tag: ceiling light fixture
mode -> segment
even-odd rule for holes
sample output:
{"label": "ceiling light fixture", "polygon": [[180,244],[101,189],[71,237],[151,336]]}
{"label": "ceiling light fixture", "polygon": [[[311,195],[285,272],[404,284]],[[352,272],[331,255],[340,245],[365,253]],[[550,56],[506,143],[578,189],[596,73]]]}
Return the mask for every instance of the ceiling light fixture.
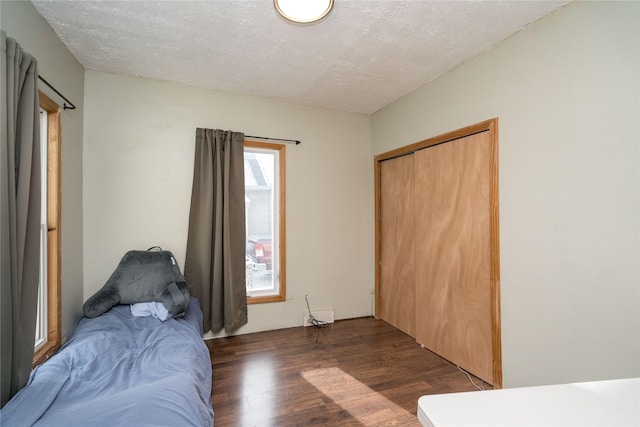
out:
{"label": "ceiling light fixture", "polygon": [[316,22],[327,16],[332,11],[334,0],[274,0],[274,5],[279,14],[284,18],[295,23],[302,23],[304,24]]}

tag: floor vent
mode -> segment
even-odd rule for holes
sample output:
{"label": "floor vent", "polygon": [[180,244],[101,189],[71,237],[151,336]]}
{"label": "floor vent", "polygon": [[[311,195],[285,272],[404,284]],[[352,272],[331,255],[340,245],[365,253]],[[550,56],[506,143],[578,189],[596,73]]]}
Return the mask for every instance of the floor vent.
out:
{"label": "floor vent", "polygon": [[[327,309],[315,310],[311,311],[312,316],[318,321],[322,321],[328,323],[334,323],[334,311],[331,307],[331,309]],[[303,319],[303,326],[313,326],[309,321],[309,314],[304,312]]]}

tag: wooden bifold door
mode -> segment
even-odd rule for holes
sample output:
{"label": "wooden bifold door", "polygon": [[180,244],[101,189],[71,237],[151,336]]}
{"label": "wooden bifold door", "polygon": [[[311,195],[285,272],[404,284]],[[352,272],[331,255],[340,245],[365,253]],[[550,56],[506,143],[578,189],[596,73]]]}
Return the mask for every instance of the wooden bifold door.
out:
{"label": "wooden bifold door", "polygon": [[496,387],[502,385],[499,298],[498,221],[497,188],[497,118],[391,152],[376,156],[376,316],[410,335],[427,348]]}

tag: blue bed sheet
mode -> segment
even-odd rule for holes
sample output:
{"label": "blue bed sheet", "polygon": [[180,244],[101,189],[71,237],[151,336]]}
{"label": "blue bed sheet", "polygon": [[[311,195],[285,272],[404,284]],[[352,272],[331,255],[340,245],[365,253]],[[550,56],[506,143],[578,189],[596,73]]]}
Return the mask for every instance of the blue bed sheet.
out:
{"label": "blue bed sheet", "polygon": [[45,426],[49,427],[102,426],[172,426],[213,426],[213,411],[211,403],[211,364],[209,352],[201,337],[202,313],[197,299],[192,298],[184,318],[161,321],[151,317],[132,317],[129,305],[118,305],[95,319],[81,318],[76,325],[71,337],[58,353],[33,371],[27,384],[0,412],[0,423],[4,426]]}

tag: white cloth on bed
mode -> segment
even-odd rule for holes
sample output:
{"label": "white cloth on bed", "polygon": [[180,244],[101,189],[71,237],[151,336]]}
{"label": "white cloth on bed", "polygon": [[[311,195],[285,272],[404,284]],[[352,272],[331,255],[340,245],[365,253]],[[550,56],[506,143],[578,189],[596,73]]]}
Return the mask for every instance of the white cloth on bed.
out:
{"label": "white cloth on bed", "polygon": [[140,317],[148,317],[150,316],[158,319],[164,321],[172,317],[172,314],[168,312],[164,304],[157,302],[146,302],[144,303],[136,303],[130,305],[131,313],[133,316]]}

